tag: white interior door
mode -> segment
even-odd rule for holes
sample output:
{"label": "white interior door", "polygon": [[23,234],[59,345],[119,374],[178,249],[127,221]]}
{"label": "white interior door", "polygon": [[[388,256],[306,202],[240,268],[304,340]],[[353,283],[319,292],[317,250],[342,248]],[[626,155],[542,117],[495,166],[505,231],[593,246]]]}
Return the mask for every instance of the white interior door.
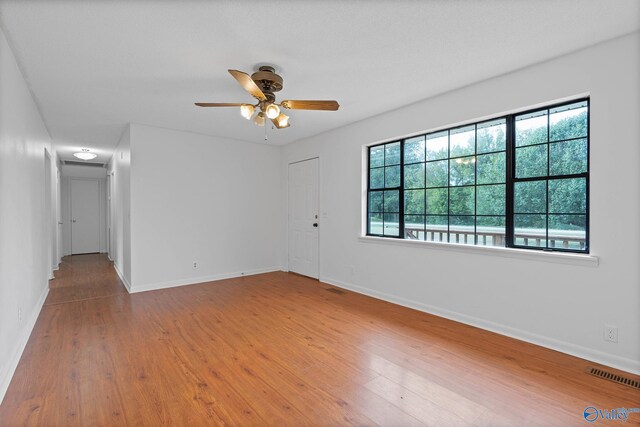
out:
{"label": "white interior door", "polygon": [[288,176],[289,200],[289,270],[313,278],[319,278],[319,260],[318,239],[319,229],[318,208],[319,204],[318,179],[318,158],[290,164]]}
{"label": "white interior door", "polygon": [[100,251],[100,189],[98,180],[71,179],[71,254],[96,253]]}

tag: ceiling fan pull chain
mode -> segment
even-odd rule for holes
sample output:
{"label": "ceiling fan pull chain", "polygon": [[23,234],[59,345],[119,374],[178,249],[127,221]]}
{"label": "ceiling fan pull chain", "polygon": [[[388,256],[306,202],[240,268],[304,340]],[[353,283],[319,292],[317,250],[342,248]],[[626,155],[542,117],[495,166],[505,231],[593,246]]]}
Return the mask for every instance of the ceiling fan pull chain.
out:
{"label": "ceiling fan pull chain", "polygon": [[266,124],[264,127],[264,140],[267,141],[268,139],[267,134],[267,130],[268,126]]}

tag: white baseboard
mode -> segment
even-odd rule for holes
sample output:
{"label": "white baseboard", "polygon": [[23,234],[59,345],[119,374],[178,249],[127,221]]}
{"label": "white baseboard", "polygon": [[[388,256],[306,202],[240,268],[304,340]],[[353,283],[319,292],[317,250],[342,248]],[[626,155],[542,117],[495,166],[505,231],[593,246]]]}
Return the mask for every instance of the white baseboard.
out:
{"label": "white baseboard", "polygon": [[123,273],[121,272],[116,263],[113,264],[113,265],[116,272],[120,279],[123,283],[128,292],[131,293],[131,286],[127,280],[126,279]]}
{"label": "white baseboard", "polygon": [[640,375],[640,361],[609,354],[603,352],[578,345],[564,342],[555,339],[486,320],[436,307],[378,291],[330,278],[323,277],[320,281],[342,288],[413,309],[476,327],[554,350],[638,375]]}
{"label": "white baseboard", "polygon": [[7,391],[14,374],[24,350],[35,325],[42,308],[49,292],[49,284],[47,282],[45,287],[29,318],[27,323],[22,330],[12,356],[8,363],[0,373],[0,404],[1,404]]}
{"label": "white baseboard", "polygon": [[241,272],[227,273],[205,276],[181,279],[177,280],[155,283],[135,286],[128,291],[131,293],[135,293],[169,288],[181,286],[201,283],[220,280],[240,277],[272,272],[281,270],[282,269],[278,266],[266,268],[247,270]]}

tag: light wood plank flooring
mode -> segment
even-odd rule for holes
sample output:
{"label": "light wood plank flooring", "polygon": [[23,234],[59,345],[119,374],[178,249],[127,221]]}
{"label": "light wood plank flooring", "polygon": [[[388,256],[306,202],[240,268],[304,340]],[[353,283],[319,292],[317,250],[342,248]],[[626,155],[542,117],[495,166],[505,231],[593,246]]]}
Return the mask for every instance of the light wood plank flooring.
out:
{"label": "light wood plank flooring", "polygon": [[[639,391],[585,374],[586,368],[597,364],[351,292],[340,294],[327,291],[332,286],[293,274],[272,273],[130,295],[125,291],[105,255],[85,255],[65,258],[58,278],[52,281],[51,290],[0,410],[0,426],[49,425],[69,426],[118,425],[142,426],[175,425],[274,425],[507,426],[586,426],[582,411],[589,406],[601,408],[640,407]],[[627,422],[611,421],[609,425],[640,425],[640,413],[634,413]]]}

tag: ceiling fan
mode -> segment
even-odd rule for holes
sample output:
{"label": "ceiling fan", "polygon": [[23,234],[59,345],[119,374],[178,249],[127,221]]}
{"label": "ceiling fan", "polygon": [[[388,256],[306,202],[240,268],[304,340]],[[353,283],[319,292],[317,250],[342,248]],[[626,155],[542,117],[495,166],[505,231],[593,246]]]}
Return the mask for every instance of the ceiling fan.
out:
{"label": "ceiling fan", "polygon": [[280,108],[298,110],[315,110],[336,111],[339,107],[338,101],[332,100],[283,100],[280,104],[276,103],[275,93],[283,88],[283,78],[275,73],[275,68],[271,66],[260,66],[258,71],[250,76],[246,73],[236,70],[227,70],[240,84],[250,94],[258,100],[257,104],[235,103],[194,103],[200,107],[240,107],[241,114],[248,120],[252,118],[255,111],[259,109],[253,120],[256,125],[264,127],[266,119],[270,119],[278,130],[290,126],[289,117],[282,112]]}

